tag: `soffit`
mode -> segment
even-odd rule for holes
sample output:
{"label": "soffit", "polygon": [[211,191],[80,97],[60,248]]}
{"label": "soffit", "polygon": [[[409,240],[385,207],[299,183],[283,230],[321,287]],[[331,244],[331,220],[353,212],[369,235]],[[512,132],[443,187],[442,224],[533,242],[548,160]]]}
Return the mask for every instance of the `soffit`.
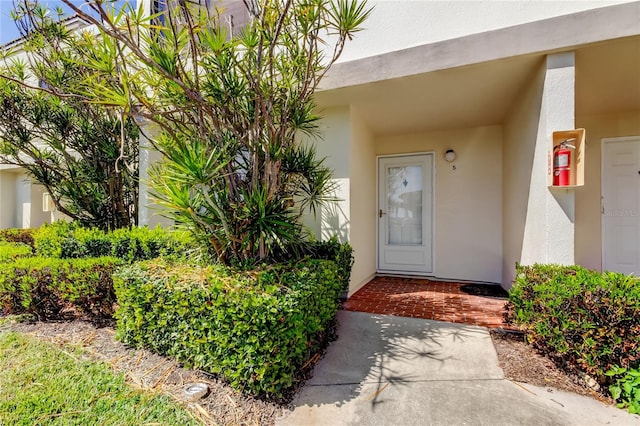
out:
{"label": "soffit", "polygon": [[463,67],[326,91],[317,93],[317,99],[320,109],[341,105],[353,105],[374,133],[380,135],[417,132],[440,129],[463,128],[497,124],[502,123],[509,109],[521,90],[544,59],[540,56],[523,56]]}
{"label": "soffit", "polygon": [[638,36],[584,47],[576,50],[576,115],[590,115],[611,113],[611,112],[640,110],[640,36]]}

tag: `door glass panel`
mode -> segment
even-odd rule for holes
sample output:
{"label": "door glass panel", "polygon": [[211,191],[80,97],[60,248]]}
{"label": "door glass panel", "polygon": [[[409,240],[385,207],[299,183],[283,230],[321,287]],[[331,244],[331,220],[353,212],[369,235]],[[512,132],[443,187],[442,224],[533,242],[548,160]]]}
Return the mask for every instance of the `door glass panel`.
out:
{"label": "door glass panel", "polygon": [[387,167],[387,198],[388,236],[387,241],[389,245],[422,245],[422,196],[423,168],[420,164],[415,166],[393,167]]}

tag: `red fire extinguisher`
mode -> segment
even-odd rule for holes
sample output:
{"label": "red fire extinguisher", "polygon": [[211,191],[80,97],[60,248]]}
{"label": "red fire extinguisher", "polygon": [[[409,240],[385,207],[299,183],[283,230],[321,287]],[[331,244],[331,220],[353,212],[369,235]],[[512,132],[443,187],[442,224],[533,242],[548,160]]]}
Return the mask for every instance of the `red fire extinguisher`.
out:
{"label": "red fire extinguisher", "polygon": [[554,148],[553,186],[566,186],[570,185],[571,152],[568,148],[575,149],[575,146],[568,144],[576,138],[571,138],[563,141]]}

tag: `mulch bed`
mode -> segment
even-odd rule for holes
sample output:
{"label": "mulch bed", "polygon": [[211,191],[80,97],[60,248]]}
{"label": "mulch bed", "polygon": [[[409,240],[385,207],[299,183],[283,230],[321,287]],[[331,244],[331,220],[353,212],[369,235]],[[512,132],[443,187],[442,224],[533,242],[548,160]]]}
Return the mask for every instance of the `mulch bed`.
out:
{"label": "mulch bed", "polygon": [[565,371],[554,364],[551,360],[540,354],[530,345],[526,344],[522,333],[497,329],[490,332],[498,357],[500,366],[504,372],[505,378],[514,382],[528,383],[535,386],[544,387],[550,391],[554,389],[591,397],[608,404],[613,404],[613,399],[590,387],[583,378]]}

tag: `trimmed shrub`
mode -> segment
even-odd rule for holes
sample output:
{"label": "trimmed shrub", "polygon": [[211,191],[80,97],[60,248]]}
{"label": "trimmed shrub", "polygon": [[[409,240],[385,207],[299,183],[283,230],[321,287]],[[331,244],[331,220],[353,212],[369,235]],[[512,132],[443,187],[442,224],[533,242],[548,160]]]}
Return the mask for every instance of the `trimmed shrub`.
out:
{"label": "trimmed shrub", "polygon": [[115,231],[109,235],[111,239],[113,247],[112,255],[128,262],[153,259],[159,257],[165,257],[182,260],[194,255],[198,256],[198,247],[187,231],[168,231],[159,227],[152,229],[145,227],[129,229],[120,229]]}
{"label": "trimmed shrub", "polygon": [[171,231],[158,227],[151,229],[144,227],[124,228],[108,233],[95,228],[84,228],[72,223],[59,222],[49,225],[45,225],[36,231],[35,236],[36,253],[41,256],[59,258],[80,258],[110,256],[116,257],[129,262],[152,259],[160,256],[164,256],[178,259],[185,259],[198,250],[193,241],[185,231]]}
{"label": "trimmed shrub", "polygon": [[321,259],[331,260],[335,261],[338,267],[339,278],[343,286],[342,291],[348,291],[352,267],[354,260],[352,247],[347,243],[341,243],[334,237],[327,241],[316,241],[308,243],[307,254],[314,258]]}
{"label": "trimmed shrub", "polygon": [[5,263],[14,261],[16,258],[21,257],[30,256],[32,253],[32,248],[28,245],[21,243],[12,243],[0,241],[0,263]]}
{"label": "trimmed shrub", "polygon": [[41,320],[59,319],[66,308],[71,308],[87,315],[92,319],[106,319],[112,316],[115,299],[112,276],[114,269],[123,262],[118,259],[108,257],[70,260],[38,257],[19,258],[12,262],[0,264],[0,300],[5,312],[17,314],[25,313],[34,315]]}
{"label": "trimmed shrub", "polygon": [[515,283],[510,292],[510,299],[506,316],[508,320],[518,325],[526,332],[528,340],[545,353],[561,363],[588,373],[602,384],[609,382],[605,372],[615,367],[633,368],[640,366],[640,282],[638,278],[617,273],[590,271],[578,266],[540,265],[526,266],[518,265]]}
{"label": "trimmed shrub", "polygon": [[35,241],[33,235],[34,230],[30,229],[20,229],[12,228],[10,229],[0,229],[0,241],[7,242],[16,243],[20,243],[25,244],[29,246],[33,249],[35,245]]}
{"label": "trimmed shrub", "polygon": [[156,260],[125,266],[116,273],[114,280],[119,306],[115,315],[117,319],[117,336],[126,344],[147,348],[157,353],[171,355],[190,366],[223,376],[236,388],[256,394],[271,396],[280,396],[293,385],[295,373],[315,351],[314,342],[318,334],[329,330],[338,308],[338,300],[342,287],[337,266],[334,261],[318,260],[306,260],[297,264],[279,265],[252,272],[234,272],[221,266],[189,267]]}
{"label": "trimmed shrub", "polygon": [[79,227],[78,225],[72,222],[58,221],[51,224],[45,224],[36,230],[33,235],[35,241],[34,245],[37,256],[60,258],[62,254],[62,244],[65,239],[72,235],[73,231]]}
{"label": "trimmed shrub", "polygon": [[61,241],[61,258],[74,258],[97,257],[108,256],[112,254],[112,243],[110,235],[96,228],[88,228],[80,227],[75,229],[65,238]]}

